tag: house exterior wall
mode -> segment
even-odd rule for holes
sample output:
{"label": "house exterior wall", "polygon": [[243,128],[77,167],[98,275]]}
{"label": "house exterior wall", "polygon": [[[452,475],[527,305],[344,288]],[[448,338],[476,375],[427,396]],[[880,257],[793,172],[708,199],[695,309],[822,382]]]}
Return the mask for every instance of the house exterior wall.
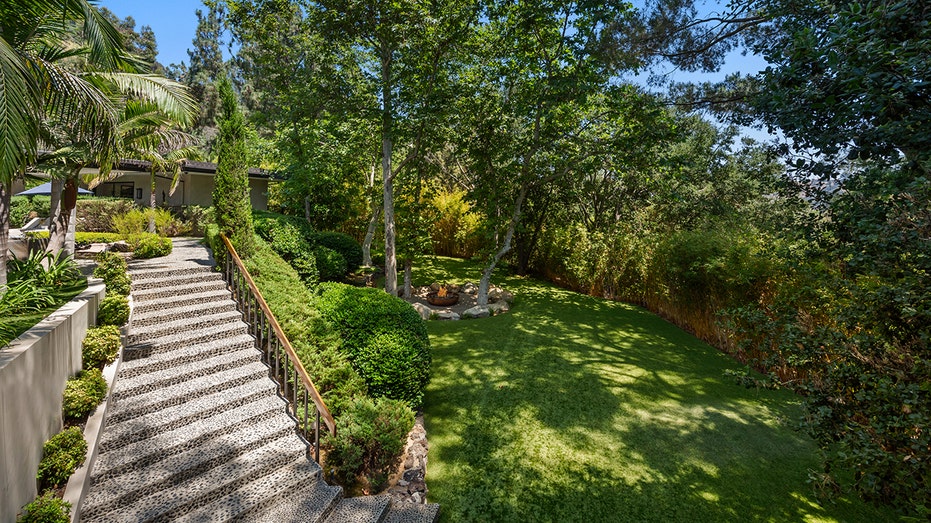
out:
{"label": "house exterior wall", "polygon": [[[169,195],[171,180],[167,175],[159,175],[156,179],[156,205],[180,206],[185,205],[211,206],[215,175],[206,173],[182,173],[175,194]],[[94,189],[97,196],[131,197],[136,205],[148,206],[150,201],[150,178],[148,173],[127,172],[113,180],[100,184]],[[268,178],[249,178],[250,204],[257,210],[268,210]]]}

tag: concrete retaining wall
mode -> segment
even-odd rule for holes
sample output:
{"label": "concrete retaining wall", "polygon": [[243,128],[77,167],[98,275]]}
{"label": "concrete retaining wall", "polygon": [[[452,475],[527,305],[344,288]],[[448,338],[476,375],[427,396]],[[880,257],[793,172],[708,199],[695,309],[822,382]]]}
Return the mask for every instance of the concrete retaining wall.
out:
{"label": "concrete retaining wall", "polygon": [[81,369],[81,343],[88,327],[95,324],[98,307],[104,296],[104,284],[98,280],[93,280],[85,291],[0,351],[0,523],[13,523],[20,508],[37,496],[35,475],[42,456],[43,443],[62,428],[62,395],[66,380]]}

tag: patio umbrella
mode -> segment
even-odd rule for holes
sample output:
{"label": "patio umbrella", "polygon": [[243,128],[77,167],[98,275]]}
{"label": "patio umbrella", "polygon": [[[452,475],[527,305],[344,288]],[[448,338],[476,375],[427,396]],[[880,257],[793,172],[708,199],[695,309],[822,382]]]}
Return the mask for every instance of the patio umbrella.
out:
{"label": "patio umbrella", "polygon": [[[47,195],[51,195],[51,182],[48,182],[35,187],[21,192],[14,195],[15,196],[26,196]],[[78,195],[91,195],[94,194],[90,191],[82,188],[78,188]]]}

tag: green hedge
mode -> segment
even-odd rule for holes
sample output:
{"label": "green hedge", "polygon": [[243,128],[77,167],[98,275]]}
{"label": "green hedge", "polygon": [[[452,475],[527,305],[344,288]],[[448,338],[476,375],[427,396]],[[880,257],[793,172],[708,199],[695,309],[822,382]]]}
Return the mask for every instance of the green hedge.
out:
{"label": "green hedge", "polygon": [[107,384],[100,371],[97,367],[79,372],[75,377],[68,379],[63,395],[63,415],[66,420],[78,420],[90,414],[105,398],[107,390]]}
{"label": "green hedge", "polygon": [[166,256],[172,252],[173,245],[169,238],[150,233],[140,233],[128,237],[127,241],[132,249],[134,258],[145,259]]}
{"label": "green hedge", "polygon": [[345,261],[348,271],[355,271],[362,263],[363,254],[360,244],[353,238],[347,234],[335,232],[321,232],[316,234],[313,238],[315,245],[335,251],[341,255]]}
{"label": "green hedge", "polygon": [[83,366],[85,369],[100,368],[114,361],[118,354],[121,342],[119,329],[115,324],[89,328],[82,343],[82,354]]}
{"label": "green hedge", "polygon": [[341,350],[348,356],[354,367],[365,380],[373,396],[403,400],[416,409],[420,406],[428,380],[431,360],[429,340],[424,322],[411,305],[397,297],[391,296],[378,289],[354,287],[345,284],[325,283],[318,287],[319,296],[316,305],[323,317],[333,325],[342,339]]}
{"label": "green hedge", "polygon": [[80,428],[76,426],[66,429],[48,440],[43,447],[43,457],[39,465],[37,476],[41,491],[52,488],[58,488],[64,485],[72,474],[86,459],[87,445]]}
{"label": "green hedge", "polygon": [[57,497],[54,491],[48,491],[30,503],[23,507],[22,514],[16,519],[17,523],[71,523],[70,513],[71,504]]}
{"label": "green hedge", "polygon": [[122,326],[128,321],[130,312],[127,297],[115,294],[106,296],[100,305],[97,314],[97,325],[102,326],[107,325]]}

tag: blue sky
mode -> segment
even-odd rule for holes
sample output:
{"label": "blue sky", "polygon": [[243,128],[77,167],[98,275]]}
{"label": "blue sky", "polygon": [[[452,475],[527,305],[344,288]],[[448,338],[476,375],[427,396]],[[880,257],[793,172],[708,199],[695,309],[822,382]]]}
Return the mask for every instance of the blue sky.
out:
{"label": "blue sky", "polygon": [[197,24],[195,10],[204,8],[200,0],[159,0],[155,1],[133,0],[104,0],[96,4],[107,8],[122,19],[130,15],[135,19],[137,31],[143,24],[151,26],[155,34],[158,47],[157,61],[165,65],[188,61],[187,49],[191,46]]}

